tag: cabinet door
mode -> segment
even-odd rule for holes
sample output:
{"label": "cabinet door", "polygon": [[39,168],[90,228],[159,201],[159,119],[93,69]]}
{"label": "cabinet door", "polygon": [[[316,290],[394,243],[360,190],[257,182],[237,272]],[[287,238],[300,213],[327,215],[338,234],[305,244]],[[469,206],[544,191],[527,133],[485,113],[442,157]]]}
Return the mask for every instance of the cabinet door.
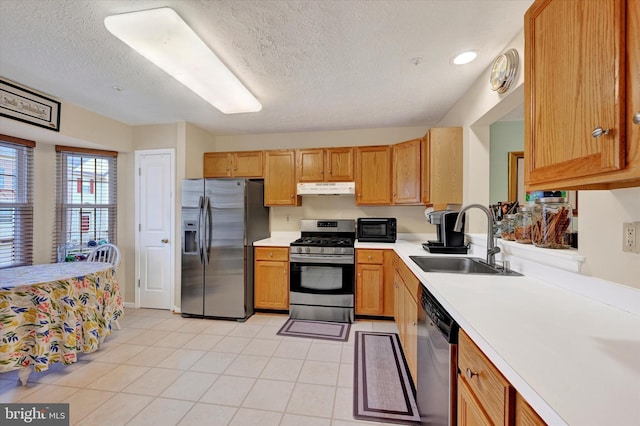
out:
{"label": "cabinet door", "polygon": [[463,164],[463,151],[462,128],[458,127],[451,128],[431,128],[422,139],[422,203],[432,205],[438,209],[444,209],[447,204],[462,204]]}
{"label": "cabinet door", "polygon": [[396,325],[398,329],[398,333],[400,337],[401,342],[404,346],[405,317],[404,314],[404,284],[397,268],[394,273],[394,317]]}
{"label": "cabinet door", "polygon": [[394,274],[395,274],[394,262],[396,261],[397,255],[393,250],[384,250],[383,258],[384,272],[384,301],[383,316],[388,317],[394,317],[395,299]]}
{"label": "cabinet door", "polygon": [[628,93],[627,108],[627,125],[628,163],[632,164],[636,167],[640,167],[640,1],[637,0],[628,2],[627,18],[628,26],[627,49],[628,69],[627,82]]}
{"label": "cabinet door", "polygon": [[325,159],[327,172],[324,178],[328,181],[343,181],[350,182],[354,180],[354,149],[350,147],[345,148],[328,148],[326,151],[326,157]]}
{"label": "cabinet door", "polygon": [[391,202],[391,155],[389,146],[356,147],[356,205],[389,205]]}
{"label": "cabinet door", "polygon": [[248,151],[246,152],[237,152],[233,153],[232,170],[233,176],[238,177],[255,178],[259,178],[263,177],[263,151]]}
{"label": "cabinet door", "polygon": [[403,302],[405,322],[405,343],[403,348],[409,369],[415,383],[417,380],[417,336],[418,306],[416,301],[409,292],[409,290],[405,288],[405,293],[403,296]]}
{"label": "cabinet door", "polygon": [[264,204],[267,206],[281,206],[283,205],[296,206],[300,204],[300,199],[296,194],[296,189],[294,161],[295,157],[294,151],[290,150],[265,151],[265,171]]}
{"label": "cabinet door", "polygon": [[420,204],[421,198],[421,179],[420,175],[421,171],[421,139],[413,140],[393,145],[392,148],[392,180],[393,184],[392,199],[393,204]]}
{"label": "cabinet door", "polygon": [[356,276],[356,314],[369,315],[382,315],[384,310],[384,271],[382,265],[368,264],[358,264]]}
{"label": "cabinet door", "polygon": [[231,177],[231,153],[225,152],[213,152],[209,153],[204,153],[203,157],[204,161],[203,168],[203,177],[208,178]]}
{"label": "cabinet door", "polygon": [[[529,189],[566,189],[560,182],[568,179],[589,176],[617,170],[625,167],[625,130],[622,117],[624,113],[625,81],[625,1],[615,0],[584,1],[579,0],[537,1],[526,13],[525,18],[525,122],[525,181]],[[599,127],[611,131],[595,138],[592,132]]]}
{"label": "cabinet door", "polygon": [[519,393],[517,393],[515,403],[515,426],[546,426],[546,424],[533,409],[524,399]]}
{"label": "cabinet door", "polygon": [[321,182],[325,180],[324,160],[325,154],[324,149],[299,149],[295,151],[296,159],[296,164],[297,182]]}
{"label": "cabinet door", "polygon": [[288,263],[281,261],[255,261],[255,267],[254,290],[254,304],[255,308],[266,309],[285,310],[289,309]]}
{"label": "cabinet door", "polygon": [[460,426],[484,426],[494,424],[484,411],[478,401],[474,397],[472,392],[464,381],[458,381],[457,417],[457,424]]}

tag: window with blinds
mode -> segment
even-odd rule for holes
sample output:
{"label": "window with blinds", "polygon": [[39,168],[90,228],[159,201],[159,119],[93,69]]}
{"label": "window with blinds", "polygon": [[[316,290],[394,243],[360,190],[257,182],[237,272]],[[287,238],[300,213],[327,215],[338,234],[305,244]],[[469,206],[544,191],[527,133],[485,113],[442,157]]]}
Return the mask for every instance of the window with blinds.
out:
{"label": "window with blinds", "polygon": [[54,255],[58,261],[70,255],[88,254],[93,248],[88,245],[89,241],[116,243],[117,207],[117,152],[57,146],[57,183],[56,230]]}
{"label": "window with blinds", "polygon": [[33,150],[35,142],[0,134],[0,268],[28,265],[33,263]]}

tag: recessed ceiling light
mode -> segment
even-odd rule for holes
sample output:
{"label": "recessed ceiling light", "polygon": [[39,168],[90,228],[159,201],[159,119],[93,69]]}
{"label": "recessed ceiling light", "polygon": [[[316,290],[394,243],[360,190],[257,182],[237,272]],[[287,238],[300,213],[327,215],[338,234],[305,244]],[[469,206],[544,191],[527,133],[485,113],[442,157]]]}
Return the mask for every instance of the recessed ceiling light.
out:
{"label": "recessed ceiling light", "polygon": [[121,14],[106,17],[104,21],[106,27],[111,33],[225,114],[256,112],[262,110],[262,105],[181,18],[173,9],[166,7]]}
{"label": "recessed ceiling light", "polygon": [[453,59],[453,63],[459,65],[466,64],[472,61],[477,57],[477,53],[474,51],[467,51],[459,54]]}

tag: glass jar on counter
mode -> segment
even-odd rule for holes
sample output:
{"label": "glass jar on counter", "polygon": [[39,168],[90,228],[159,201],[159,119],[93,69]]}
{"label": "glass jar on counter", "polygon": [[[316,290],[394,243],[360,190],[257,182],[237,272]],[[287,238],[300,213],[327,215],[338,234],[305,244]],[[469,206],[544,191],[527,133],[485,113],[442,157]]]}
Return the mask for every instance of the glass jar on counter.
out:
{"label": "glass jar on counter", "polygon": [[565,236],[570,227],[572,219],[572,207],[564,197],[544,197],[536,200],[536,205],[533,214],[532,241],[535,246],[544,248],[563,249],[571,247],[566,242]]}
{"label": "glass jar on counter", "polygon": [[533,218],[533,214],[534,206],[523,206],[518,209],[518,213],[516,215],[514,226],[514,233],[515,241],[519,243],[526,244],[532,244],[532,238]]}
{"label": "glass jar on counter", "polygon": [[501,229],[501,237],[503,240],[507,240],[511,241],[515,240],[514,231],[514,227],[516,215],[514,214],[506,214],[502,220]]}

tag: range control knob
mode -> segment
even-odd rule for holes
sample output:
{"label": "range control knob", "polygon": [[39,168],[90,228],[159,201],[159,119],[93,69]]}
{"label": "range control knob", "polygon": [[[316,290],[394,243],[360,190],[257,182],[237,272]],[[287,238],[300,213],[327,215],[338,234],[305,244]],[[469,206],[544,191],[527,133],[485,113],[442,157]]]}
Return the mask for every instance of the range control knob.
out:
{"label": "range control knob", "polygon": [[304,249],[306,253],[309,253],[310,252],[310,248],[309,247],[305,247],[305,249]]}

